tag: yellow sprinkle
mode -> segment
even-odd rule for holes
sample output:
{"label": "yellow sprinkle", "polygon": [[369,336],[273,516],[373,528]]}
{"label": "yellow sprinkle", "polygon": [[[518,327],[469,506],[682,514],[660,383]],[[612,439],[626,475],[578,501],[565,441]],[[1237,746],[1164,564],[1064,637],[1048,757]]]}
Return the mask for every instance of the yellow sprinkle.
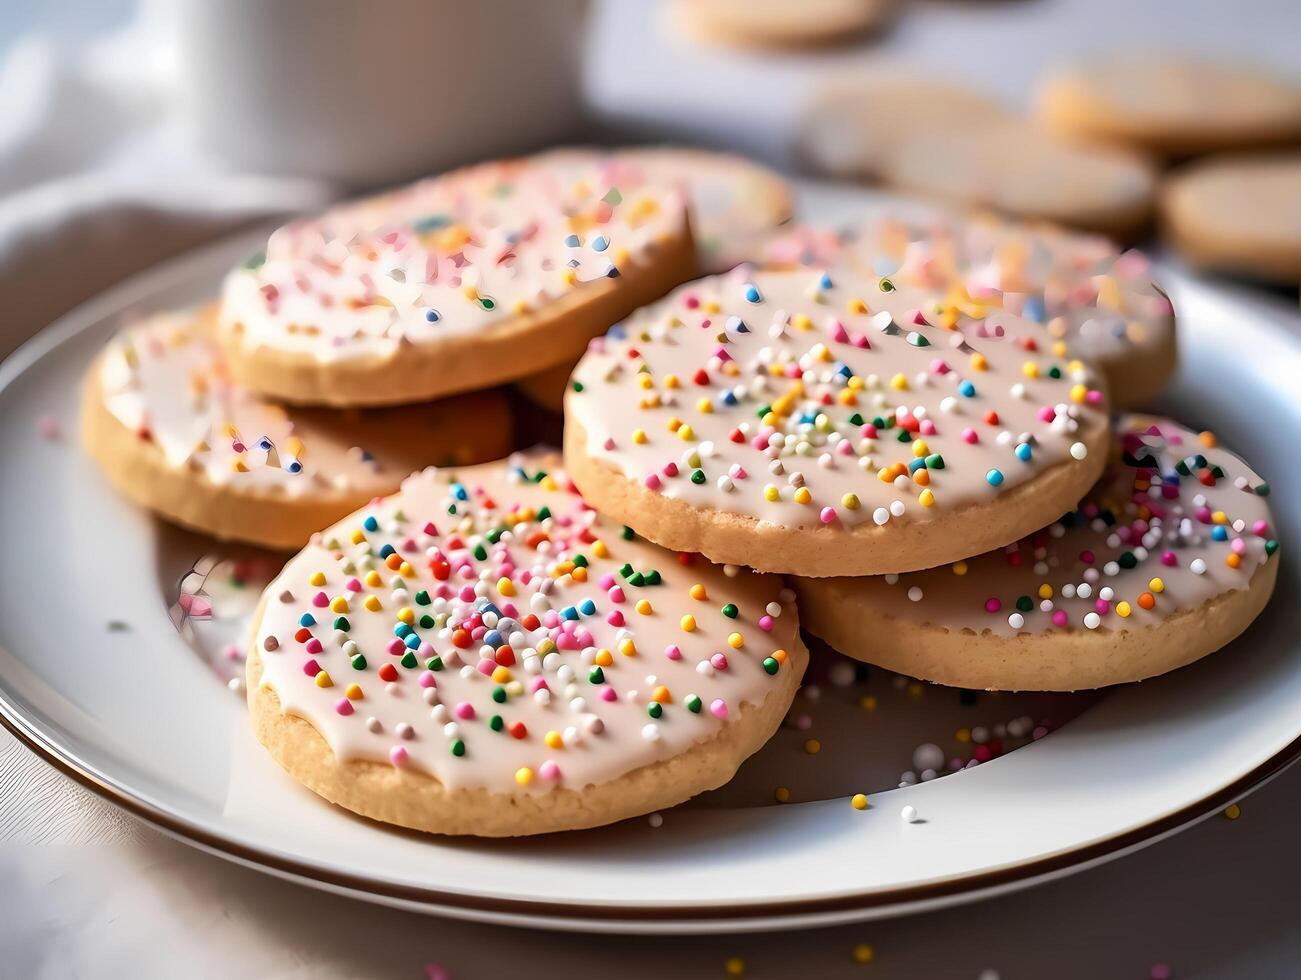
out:
{"label": "yellow sprinkle", "polygon": [[353,531],[350,537],[352,543],[357,544],[362,543],[366,541],[365,534],[359,529]]}
{"label": "yellow sprinkle", "polygon": [[370,587],[379,587],[382,583],[382,579],[378,572],[372,569],[367,575],[365,579],[365,584]]}
{"label": "yellow sprinkle", "polygon": [[366,598],[364,605],[366,609],[370,611],[378,611],[382,609],[382,604],[377,596],[372,595]]}
{"label": "yellow sprinkle", "polygon": [[319,587],[326,584],[326,577],[322,572],[318,571],[311,575],[309,581],[311,585]]}
{"label": "yellow sprinkle", "polygon": [[877,700],[875,696],[871,695],[865,695],[860,698],[859,704],[860,708],[866,711],[874,711],[877,706]]}
{"label": "yellow sprinkle", "polygon": [[952,567],[954,574],[961,576],[966,574],[969,569],[968,563],[965,561],[958,561],[953,564]]}
{"label": "yellow sprinkle", "polygon": [[613,662],[613,655],[609,649],[601,648],[594,657],[594,663],[600,666],[605,667],[610,666]]}
{"label": "yellow sprinkle", "polygon": [[848,309],[851,314],[865,314],[869,312],[867,304],[861,298],[852,298],[848,304]]}
{"label": "yellow sprinkle", "polygon": [[241,458],[232,461],[232,470],[235,472],[248,472],[248,468]]}
{"label": "yellow sprinkle", "polygon": [[745,637],[738,633],[729,633],[727,636],[727,645],[734,650],[740,650],[745,644]]}
{"label": "yellow sprinkle", "polygon": [[342,596],[336,596],[331,602],[330,607],[332,612],[337,613],[347,613],[349,610],[349,605],[346,598]]}
{"label": "yellow sprinkle", "polygon": [[1076,404],[1081,404],[1086,400],[1088,392],[1087,386],[1080,384],[1074,384],[1070,390],[1069,395],[1072,402]]}
{"label": "yellow sprinkle", "polygon": [[678,429],[677,434],[682,441],[691,441],[694,437],[694,431],[689,424],[684,424]]}
{"label": "yellow sprinkle", "polygon": [[1126,601],[1122,600],[1116,604],[1115,608],[1116,614],[1122,618],[1128,618],[1131,614],[1132,610],[1130,604]]}
{"label": "yellow sprinkle", "polygon": [[712,402],[706,397],[703,397],[697,401],[697,410],[702,414],[712,414],[714,410]]}
{"label": "yellow sprinkle", "polygon": [[563,738],[559,732],[553,730],[547,732],[544,738],[545,743],[549,748],[556,749],[560,749],[564,747]]}
{"label": "yellow sprinkle", "polygon": [[518,784],[523,785],[529,784],[533,778],[533,770],[528,767],[521,767],[515,771],[515,779]]}
{"label": "yellow sprinkle", "polygon": [[707,592],[703,584],[697,583],[690,587],[689,593],[693,599],[700,601],[707,599]]}
{"label": "yellow sprinkle", "polygon": [[859,497],[853,493],[847,493],[842,496],[841,502],[842,506],[849,510],[858,510],[861,504]]}
{"label": "yellow sprinkle", "polygon": [[746,965],[744,960],[738,957],[731,957],[724,963],[725,973],[731,977],[738,977],[743,976],[746,971]]}
{"label": "yellow sprinkle", "polygon": [[860,811],[866,809],[868,805],[868,798],[866,794],[859,793],[851,797],[851,804],[853,808]]}
{"label": "yellow sprinkle", "polygon": [[663,385],[667,389],[676,389],[680,387],[680,381],[676,374],[669,374],[664,379]]}
{"label": "yellow sprinkle", "polygon": [[696,621],[693,615],[687,614],[682,617],[680,621],[681,629],[686,632],[693,632],[696,628]]}
{"label": "yellow sprinkle", "polygon": [[618,648],[621,655],[628,657],[632,657],[637,655],[637,650],[634,641],[628,637],[620,641]]}
{"label": "yellow sprinkle", "polygon": [[398,570],[400,575],[407,577],[413,577],[416,573],[415,569],[408,561],[403,561]]}
{"label": "yellow sprinkle", "polygon": [[970,730],[966,728],[962,728],[955,732],[955,740],[964,744],[971,741],[971,734]]}
{"label": "yellow sprinkle", "polygon": [[790,802],[789,801],[791,797],[790,790],[784,786],[778,786],[774,791],[774,797],[777,802],[782,803]]}
{"label": "yellow sprinkle", "polygon": [[866,965],[874,960],[874,950],[871,945],[863,943],[855,946],[852,951],[852,958],[855,963]]}
{"label": "yellow sprinkle", "polygon": [[922,491],[918,498],[919,503],[923,506],[928,508],[933,506],[935,502],[934,493],[928,488]]}
{"label": "yellow sprinkle", "polygon": [[1226,524],[1228,520],[1226,512],[1221,511],[1215,511],[1212,515],[1212,521],[1216,524]]}
{"label": "yellow sprinkle", "polygon": [[401,621],[408,624],[415,622],[415,615],[413,610],[409,607],[402,607],[397,614],[397,618]]}
{"label": "yellow sprinkle", "polygon": [[650,615],[653,611],[653,607],[649,600],[641,599],[636,604],[635,608],[638,613],[644,615]]}
{"label": "yellow sprinkle", "polygon": [[501,577],[497,584],[497,589],[500,595],[510,597],[516,595],[516,590],[510,578],[506,577]]}
{"label": "yellow sprinkle", "polygon": [[598,539],[593,543],[592,548],[593,554],[597,557],[603,558],[608,557],[609,551],[603,540]]}
{"label": "yellow sprinkle", "polygon": [[913,454],[915,458],[920,458],[929,454],[929,449],[928,445],[924,439],[913,440],[912,447]]}
{"label": "yellow sprinkle", "polygon": [[1239,818],[1241,814],[1241,809],[1239,805],[1235,803],[1225,808],[1223,815],[1230,820],[1235,820]]}
{"label": "yellow sprinkle", "polygon": [[327,670],[320,670],[315,676],[315,685],[321,688],[328,688],[332,686],[332,680]]}
{"label": "yellow sprinkle", "polygon": [[793,326],[802,331],[808,331],[813,329],[813,320],[806,314],[799,313],[793,316],[791,320]]}
{"label": "yellow sprinkle", "polygon": [[798,487],[794,494],[794,500],[800,504],[807,504],[811,502],[812,496],[807,487]]}
{"label": "yellow sprinkle", "polygon": [[1028,378],[1035,378],[1039,377],[1039,365],[1032,361],[1026,361],[1021,367],[1021,373]]}
{"label": "yellow sprinkle", "polygon": [[763,493],[766,500],[770,502],[778,502],[781,498],[780,491],[775,485],[769,484],[765,486]]}
{"label": "yellow sprinkle", "polygon": [[984,371],[988,370],[988,362],[984,355],[977,352],[972,354],[971,359],[971,365],[974,371]]}
{"label": "yellow sprinkle", "polygon": [[819,740],[814,738],[812,738],[805,741],[804,746],[804,750],[806,753],[811,755],[819,753],[821,749],[821,744]]}
{"label": "yellow sprinkle", "polygon": [[636,444],[645,444],[648,440],[647,436],[644,430],[640,429],[635,429],[632,435],[633,442]]}
{"label": "yellow sprinkle", "polygon": [[350,700],[358,700],[363,699],[364,695],[361,686],[355,683],[348,685],[345,691],[346,697]]}
{"label": "yellow sprinkle", "polygon": [[495,684],[504,684],[512,680],[513,676],[510,670],[504,666],[499,665],[492,672],[491,677]]}
{"label": "yellow sprinkle", "polygon": [[641,388],[645,390],[653,388],[654,384],[653,380],[649,375],[643,374],[638,377],[638,383]]}
{"label": "yellow sprinkle", "polygon": [[1049,583],[1044,583],[1039,586],[1038,595],[1041,599],[1051,599],[1054,593],[1053,587]]}
{"label": "yellow sprinkle", "polygon": [[898,373],[891,378],[890,383],[891,387],[897,390],[908,390],[910,386],[905,375],[901,373]]}
{"label": "yellow sprinkle", "polygon": [[1159,577],[1154,577],[1149,581],[1148,586],[1149,590],[1156,593],[1160,593],[1164,591],[1164,581]]}

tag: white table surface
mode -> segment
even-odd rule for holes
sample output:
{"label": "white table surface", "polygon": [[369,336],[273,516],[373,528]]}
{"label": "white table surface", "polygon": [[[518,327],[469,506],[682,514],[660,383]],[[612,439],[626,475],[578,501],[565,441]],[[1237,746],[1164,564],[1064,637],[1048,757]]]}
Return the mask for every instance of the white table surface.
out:
{"label": "white table surface", "polygon": [[[1056,883],[971,906],[859,926],[801,933],[681,939],[627,939],[550,934],[438,920],[315,892],[208,856],[141,825],[45,766],[0,730],[0,977],[199,976],[437,976],[440,965],[454,977],[722,976],[728,958],[743,958],[747,976],[980,977],[1150,977],[1154,965],[1167,964],[1175,977],[1276,977],[1301,975],[1301,880],[1295,822],[1301,811],[1301,766],[1293,768],[1247,799],[1236,822],[1218,816],[1149,849]],[[1112,0],[1069,3],[1064,0],[919,0],[884,43],[854,48],[817,63],[798,55],[766,63],[683,44],[664,32],[652,8],[631,0],[598,5],[589,57],[589,95],[602,121],[640,136],[677,135],[746,148],[782,165],[794,158],[788,137],[803,95],[818,75],[839,65],[898,60],[945,66],[942,73],[1022,103],[1034,74],[1061,53],[1127,40],[1254,57],[1296,71],[1301,31],[1295,0],[1184,0],[1178,5]],[[866,967],[851,961],[858,943],[872,944],[876,959]],[[754,118],[737,99],[764,106],[762,119]]]}

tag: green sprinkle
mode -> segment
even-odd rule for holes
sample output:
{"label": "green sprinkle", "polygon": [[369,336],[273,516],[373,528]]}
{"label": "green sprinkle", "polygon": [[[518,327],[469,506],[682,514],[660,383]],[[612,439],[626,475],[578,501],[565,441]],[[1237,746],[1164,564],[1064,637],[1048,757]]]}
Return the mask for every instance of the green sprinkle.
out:
{"label": "green sprinkle", "polygon": [[645,584],[649,586],[655,586],[662,583],[662,578],[660,574],[657,570],[652,569],[645,574]]}
{"label": "green sprinkle", "polygon": [[1055,379],[1060,379],[1062,376],[1062,370],[1057,366],[1053,366],[1048,371],[1048,377]]}
{"label": "green sprinkle", "polygon": [[589,672],[589,681],[591,684],[598,685],[605,682],[605,676],[601,666],[593,666]]}
{"label": "green sprinkle", "polygon": [[689,694],[685,700],[685,705],[690,712],[697,713],[701,711],[703,703],[700,697],[694,694]]}
{"label": "green sprinkle", "polygon": [[626,579],[633,575],[633,567],[630,563],[626,563],[619,568],[620,575]]}
{"label": "green sprinkle", "polygon": [[415,596],[415,601],[421,605],[427,605],[431,604],[431,598],[428,592],[424,590],[419,590]]}
{"label": "green sprinkle", "polygon": [[489,727],[494,731],[501,732],[504,728],[504,720],[501,715],[493,714],[489,720]]}
{"label": "green sprinkle", "polygon": [[504,687],[498,686],[493,689],[491,697],[497,703],[505,703],[507,700],[507,693]]}
{"label": "green sprinkle", "polygon": [[333,628],[338,631],[342,631],[346,632],[350,630],[350,624],[348,619],[340,614],[333,622]]}
{"label": "green sprinkle", "polygon": [[849,424],[856,426],[862,426],[864,423],[864,419],[860,413],[856,412],[850,416],[848,420]]}
{"label": "green sprinkle", "polygon": [[631,585],[639,587],[644,585],[646,581],[642,572],[636,572],[628,579]]}
{"label": "green sprinkle", "polygon": [[690,481],[697,485],[705,484],[706,480],[706,477],[702,469],[696,469],[691,472]]}
{"label": "green sprinkle", "polygon": [[544,506],[537,512],[537,516],[536,518],[538,522],[544,521],[552,517],[552,513],[549,506]]}
{"label": "green sprinkle", "polygon": [[1257,486],[1255,491],[1258,496],[1267,497],[1270,495],[1270,487],[1268,483],[1262,482]]}
{"label": "green sprinkle", "polygon": [[352,657],[350,662],[352,667],[357,670],[365,670],[367,666],[366,658],[362,654],[358,653]]}
{"label": "green sprinkle", "polygon": [[628,526],[624,526],[621,533],[623,540],[632,541],[635,537],[635,533],[632,528]]}
{"label": "green sprinkle", "polygon": [[1019,612],[1030,612],[1034,607],[1033,601],[1029,595],[1024,595],[1017,598],[1015,605]]}
{"label": "green sprinkle", "polygon": [[576,567],[588,567],[588,561],[584,555],[578,554],[573,557],[572,561]]}
{"label": "green sprinkle", "polygon": [[476,559],[482,561],[487,559],[488,555],[486,548],[481,543],[475,547],[473,553]]}
{"label": "green sprinkle", "polygon": [[402,657],[400,662],[403,667],[409,669],[413,669],[417,667],[419,662],[415,655],[412,651],[408,650],[404,656]]}
{"label": "green sprinkle", "polygon": [[242,263],[242,267],[247,270],[252,271],[257,269],[266,263],[266,255],[265,251],[258,251],[252,255]]}
{"label": "green sprinkle", "polygon": [[451,754],[456,757],[464,757],[466,750],[464,741],[458,738],[452,741],[450,748]]}
{"label": "green sprinkle", "polygon": [[428,670],[436,672],[442,670],[444,666],[441,657],[436,655],[428,659],[425,665]]}
{"label": "green sprinkle", "polygon": [[651,702],[647,708],[647,714],[654,719],[659,719],[663,713],[663,706],[658,702]]}
{"label": "green sprinkle", "polygon": [[1268,539],[1265,544],[1265,551],[1267,556],[1272,556],[1279,550],[1279,542],[1275,539]]}
{"label": "green sprinkle", "polygon": [[722,607],[721,611],[724,616],[732,619],[736,619],[739,612],[737,606],[729,602]]}
{"label": "green sprinkle", "polygon": [[436,624],[434,617],[428,614],[423,614],[419,621],[419,624],[422,629],[432,629]]}
{"label": "green sprinkle", "polygon": [[879,283],[879,287],[882,292],[891,292],[895,290],[895,287],[891,280],[887,278],[882,278]]}
{"label": "green sprinkle", "polygon": [[767,674],[774,675],[778,672],[780,665],[777,660],[771,657],[763,659],[762,665]]}
{"label": "green sprinkle", "polygon": [[575,380],[571,382],[571,387],[574,392],[580,393],[584,391],[584,384],[580,381]]}
{"label": "green sprinkle", "polygon": [[1132,552],[1126,551],[1118,558],[1118,563],[1122,569],[1132,569],[1137,566],[1138,562],[1137,558]]}

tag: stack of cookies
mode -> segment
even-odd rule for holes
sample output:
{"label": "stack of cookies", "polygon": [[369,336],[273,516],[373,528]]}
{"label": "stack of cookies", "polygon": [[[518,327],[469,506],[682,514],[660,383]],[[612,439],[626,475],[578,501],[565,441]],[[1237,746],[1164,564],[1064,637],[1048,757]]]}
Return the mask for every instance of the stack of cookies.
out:
{"label": "stack of cookies", "polygon": [[[782,723],[808,662],[802,627],[848,655],[942,684],[1003,690],[1071,690],[1139,680],[1190,662],[1230,641],[1265,605],[1277,566],[1267,484],[1212,437],[1166,419],[1114,413],[1157,392],[1174,367],[1174,314],[1142,258],[1096,239],[948,215],[920,225],[882,219],[849,231],[774,227],[790,216],[790,197],[779,179],[741,160],[672,152],[567,150],[469,168],[282,227],[224,283],[219,299],[199,310],[160,315],[125,329],[93,366],[84,391],[84,441],[110,478],[144,507],[209,534],[298,551],[262,595],[246,659],[248,700],[255,734],[288,773],[327,800],[377,820],[435,833],[510,836],[594,826],[671,806],[728,780]],[[513,448],[506,381],[543,405],[564,405],[564,451]]]}

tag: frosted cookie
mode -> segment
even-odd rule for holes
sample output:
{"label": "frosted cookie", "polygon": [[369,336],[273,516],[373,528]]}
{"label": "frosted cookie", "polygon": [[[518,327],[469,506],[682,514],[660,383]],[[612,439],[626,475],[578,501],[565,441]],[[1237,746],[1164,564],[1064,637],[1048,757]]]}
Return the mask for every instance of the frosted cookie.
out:
{"label": "frosted cookie", "polygon": [[1301,283],[1301,152],[1211,158],[1191,165],[1169,178],[1161,191],[1162,228],[1177,251],[1192,264],[1283,285]]}
{"label": "frosted cookie", "polygon": [[1138,251],[1121,252],[1105,238],[1070,232],[1048,224],[1023,225],[988,216],[961,217],[938,210],[925,221],[880,216],[838,233],[812,228],[794,228],[773,237],[763,248],[765,262],[822,266],[841,262],[868,274],[888,274],[897,283],[941,291],[959,301],[977,300],[990,309],[1003,309],[1042,324],[1052,342],[1064,342],[1073,353],[1096,364],[1106,374],[1112,404],[1124,408],[1141,406],[1163,389],[1173,372],[1177,361],[1174,312],[1166,293],[1152,279],[1150,260]]}
{"label": "frosted cookie", "polygon": [[1165,57],[1148,51],[1101,56],[1057,70],[1044,80],[1038,94],[1038,112],[1047,125],[1064,135],[1127,144],[1166,155],[1185,155],[1301,140],[1301,86],[1257,68],[1186,56]]}
{"label": "frosted cookie", "polygon": [[410,477],[395,496],[367,507],[316,537],[266,590],[246,669],[255,734],[288,772],[327,800],[374,819],[435,833],[508,837],[595,826],[670,806],[723,783],[775,730],[790,705],[807,662],[791,594],[780,579],[665,552],[587,507],[549,456],[533,455],[455,472],[430,469]]}
{"label": "frosted cookie", "polygon": [[[617,150],[611,154],[611,166],[630,171],[634,180],[679,187],[689,200],[694,239],[701,273],[725,272],[743,261],[752,260],[761,249],[763,240],[793,215],[793,202],[790,187],[779,175],[754,162],[736,155],[682,147],[663,146]],[[562,411],[564,391],[577,358],[570,362],[522,379],[517,386],[532,402],[557,412]]]}
{"label": "frosted cookie", "polygon": [[801,48],[846,42],[882,26],[894,12],[894,0],[802,0],[798,4],[786,0],[674,0],[671,10],[672,20],[678,28],[690,37],[732,45],[768,48]]}
{"label": "frosted cookie", "polygon": [[265,251],[230,273],[223,288],[219,336],[234,376],[249,387],[286,401],[343,406],[385,405],[424,400],[513,380],[548,367],[574,362],[588,341],[636,307],[693,275],[695,260],[685,203],[678,189],[638,183],[622,172],[612,176],[600,156],[570,153],[482,164],[378,196],[341,205],[318,218],[286,225],[271,235]]}
{"label": "frosted cookie", "polygon": [[814,576],[881,573],[928,567],[1010,543],[1075,505],[1102,471],[1108,432],[1105,399],[1088,366],[1048,349],[1039,326],[1006,312],[840,271],[761,271],[742,266],[730,274],[691,283],[637,314],[590,349],[576,370],[565,404],[565,455],[569,472],[592,505],[663,545],[767,571]]}
{"label": "frosted cookie", "polygon": [[1149,161],[1121,148],[1076,145],[1059,137],[973,93],[928,81],[874,74],[843,78],[827,83],[813,95],[800,124],[800,150],[815,169],[837,177],[872,179],[970,206],[988,207],[1018,217],[1041,218],[1117,235],[1133,234],[1150,216],[1156,176]]}
{"label": "frosted cookie", "polygon": [[413,469],[435,462],[456,464],[500,457],[510,450],[511,425],[507,401],[497,392],[468,393],[434,404],[365,412],[281,407],[232,381],[208,328],[211,312],[158,314],[120,332],[93,363],[83,388],[82,435],[85,447],[111,481],[133,501],[176,523],[219,537],[285,549],[301,548],[311,534],[377,496],[393,492]]}
{"label": "frosted cookie", "polygon": [[1218,446],[1211,433],[1195,433],[1168,419],[1134,416],[1120,418],[1108,471],[1079,507],[1056,523],[1007,548],[941,568],[897,576],[803,580],[797,585],[804,626],[846,654],[920,678],[963,688],[1009,690],[1077,690],[1139,680],[1183,666],[1226,645],[1252,622],[1270,598],[1278,569],[1276,531],[1268,505],[1269,486],[1237,456]]}

